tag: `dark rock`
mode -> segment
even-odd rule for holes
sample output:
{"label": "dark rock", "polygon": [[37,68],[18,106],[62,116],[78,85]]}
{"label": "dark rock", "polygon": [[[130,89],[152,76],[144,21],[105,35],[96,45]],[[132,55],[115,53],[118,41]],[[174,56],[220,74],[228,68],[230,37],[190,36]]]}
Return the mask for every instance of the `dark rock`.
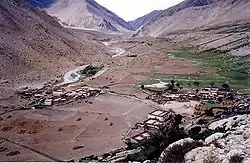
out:
{"label": "dark rock", "polygon": [[77,121],[81,121],[83,119],[79,118],[78,117]]}
{"label": "dark rock", "polygon": [[197,122],[197,124],[202,125],[208,124],[209,121],[205,118],[199,118]]}
{"label": "dark rock", "polygon": [[7,117],[8,119],[12,117],[12,115],[8,115]]}
{"label": "dark rock", "polygon": [[4,147],[0,147],[0,152],[3,152],[7,150],[9,148]]}
{"label": "dark rock", "polygon": [[73,147],[73,150],[76,150],[84,148],[86,146],[77,146]]}
{"label": "dark rock", "polygon": [[178,113],[175,117],[175,122],[177,123],[181,123],[182,119],[182,116],[179,114]]}
{"label": "dark rock", "polygon": [[20,154],[20,152],[18,151],[13,151],[8,153],[7,152],[6,156],[14,156]]}
{"label": "dark rock", "polygon": [[60,128],[56,131],[59,132],[60,132],[64,129]]}
{"label": "dark rock", "polygon": [[29,131],[28,134],[33,134],[37,133],[37,131]]}
{"label": "dark rock", "polygon": [[205,109],[204,111],[206,116],[214,116],[213,111],[212,113],[212,109]]}
{"label": "dark rock", "polygon": [[16,133],[20,134],[23,134],[27,131],[25,130],[21,130]]}
{"label": "dark rock", "polygon": [[223,109],[221,109],[217,108],[219,109],[216,108],[211,110],[213,111],[212,112],[215,118],[221,118],[222,116],[227,114],[227,112]]}
{"label": "dark rock", "polygon": [[199,134],[199,133],[201,130],[201,126],[199,125],[194,125],[193,127],[192,125],[188,132],[190,135]]}
{"label": "dark rock", "polygon": [[4,127],[0,130],[3,131],[8,131],[12,129],[12,127],[11,126],[8,126]]}

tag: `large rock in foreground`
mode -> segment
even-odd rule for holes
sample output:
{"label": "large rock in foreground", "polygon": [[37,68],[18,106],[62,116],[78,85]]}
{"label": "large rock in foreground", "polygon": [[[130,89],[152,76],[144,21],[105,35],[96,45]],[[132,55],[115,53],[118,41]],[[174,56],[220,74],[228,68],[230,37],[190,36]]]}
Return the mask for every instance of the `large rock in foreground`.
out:
{"label": "large rock in foreground", "polygon": [[209,128],[218,131],[220,130],[226,133],[216,133],[206,138],[205,142],[206,146],[197,148],[194,149],[185,154],[184,159],[185,157],[185,162],[190,163],[203,163],[207,162],[222,163],[245,162],[249,162],[250,158],[250,115],[239,115],[241,116],[236,116],[221,120],[210,124]]}
{"label": "large rock in foreground", "polygon": [[186,152],[190,151],[190,150],[202,145],[202,142],[193,140],[194,139],[189,138],[185,138],[171,144],[163,151],[158,161],[158,163],[168,163],[177,162],[181,162],[183,161],[183,157],[182,157]]}

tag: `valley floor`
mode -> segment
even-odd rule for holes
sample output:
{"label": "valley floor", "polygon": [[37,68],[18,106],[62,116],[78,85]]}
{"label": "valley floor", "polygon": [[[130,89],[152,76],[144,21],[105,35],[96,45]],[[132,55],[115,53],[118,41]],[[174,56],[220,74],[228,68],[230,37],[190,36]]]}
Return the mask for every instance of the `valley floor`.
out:
{"label": "valley floor", "polygon": [[[122,137],[128,129],[147,117],[148,113],[158,108],[167,110],[171,107],[175,111],[181,114],[188,114],[194,112],[192,107],[188,110],[180,110],[180,105],[172,104],[162,106],[149,100],[144,99],[149,95],[136,87],[139,83],[146,83],[155,79],[151,74],[169,75],[175,77],[180,77],[186,75],[198,74],[202,75],[215,73],[215,69],[204,68],[195,63],[180,59],[173,58],[165,54],[165,51],[175,50],[173,44],[166,42],[152,39],[143,41],[117,41],[108,46],[110,53],[107,57],[112,61],[111,64],[102,63],[106,71],[99,76],[93,79],[74,83],[74,84],[61,86],[61,89],[68,89],[68,87],[80,88],[83,84],[90,87],[103,89],[106,93],[98,96],[86,99],[78,100],[68,104],[58,106],[54,105],[42,109],[28,110],[11,110],[27,103],[19,97],[15,95],[7,99],[2,99],[0,107],[0,161],[62,161],[81,158],[92,154],[99,155],[123,147]],[[121,56],[112,57],[116,48],[122,49],[125,51]],[[132,54],[137,57],[127,57]]]}

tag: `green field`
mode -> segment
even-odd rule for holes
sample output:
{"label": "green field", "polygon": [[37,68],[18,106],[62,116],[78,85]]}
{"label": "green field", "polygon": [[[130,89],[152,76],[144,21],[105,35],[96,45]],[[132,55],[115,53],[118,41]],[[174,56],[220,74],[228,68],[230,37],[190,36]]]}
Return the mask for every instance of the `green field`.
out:
{"label": "green field", "polygon": [[192,51],[182,51],[176,52],[171,54],[176,58],[180,58],[191,61],[195,62],[201,66],[206,67],[210,67],[216,69],[216,73],[209,75],[199,76],[195,74],[191,75],[181,76],[176,77],[163,75],[159,74],[153,74],[152,79],[159,79],[163,81],[169,81],[173,79],[183,85],[193,86],[193,82],[198,81],[200,84],[200,86],[210,86],[211,81],[215,83],[214,87],[215,86],[220,86],[227,81],[231,87],[242,92],[250,92],[250,57],[238,57],[227,55],[229,54],[214,52],[209,52],[203,53]]}

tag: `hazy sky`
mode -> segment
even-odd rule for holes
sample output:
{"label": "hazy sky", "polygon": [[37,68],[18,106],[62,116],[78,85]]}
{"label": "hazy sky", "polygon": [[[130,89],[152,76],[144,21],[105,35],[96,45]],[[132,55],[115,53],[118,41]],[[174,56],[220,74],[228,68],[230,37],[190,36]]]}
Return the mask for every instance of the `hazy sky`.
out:
{"label": "hazy sky", "polygon": [[110,10],[115,13],[119,16],[126,20],[126,21],[133,20],[146,14],[154,10],[166,9],[167,8],[177,4],[184,0],[96,0],[98,3],[104,6]]}

